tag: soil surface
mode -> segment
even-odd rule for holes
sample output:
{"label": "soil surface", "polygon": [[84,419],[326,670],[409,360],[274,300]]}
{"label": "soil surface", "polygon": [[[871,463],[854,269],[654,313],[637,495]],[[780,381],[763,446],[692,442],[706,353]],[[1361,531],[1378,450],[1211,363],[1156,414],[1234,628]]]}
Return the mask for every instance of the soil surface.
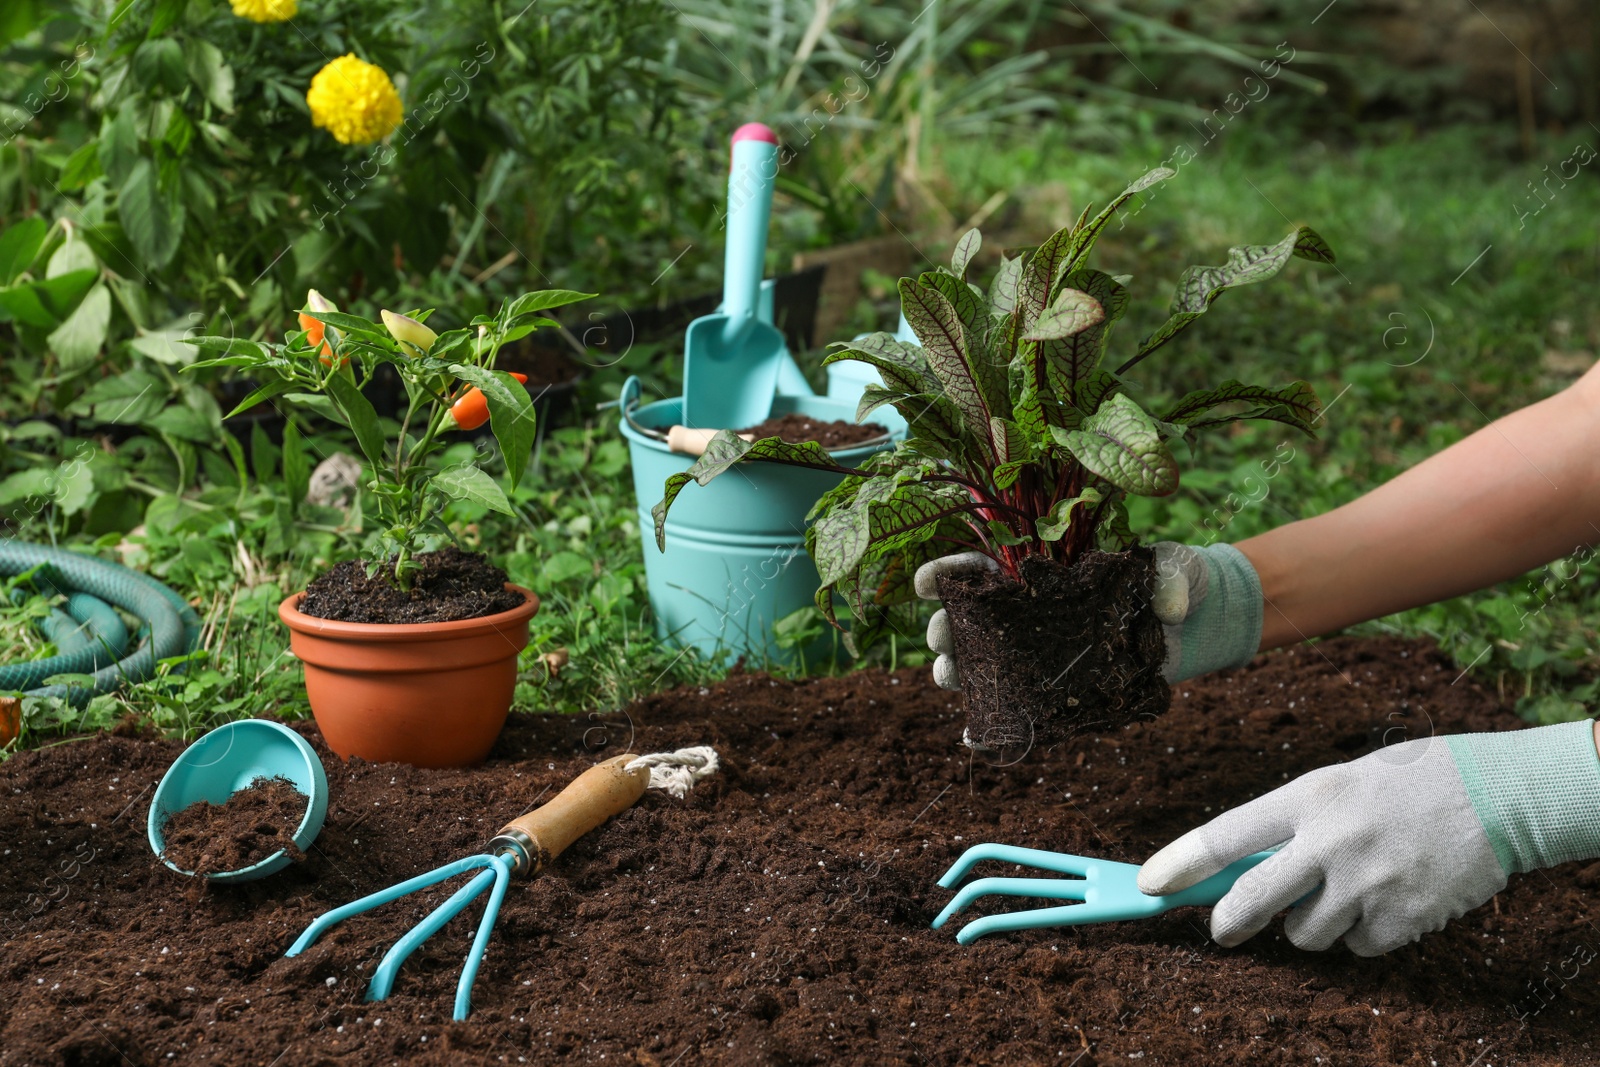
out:
{"label": "soil surface", "polygon": [[281,777],[261,777],[219,805],[201,801],[171,815],[162,831],[165,858],[184,870],[203,875],[243,870],[281,851],[287,851],[293,861],[305,858],[292,837],[306,814],[310,800],[290,781]]}
{"label": "soil surface", "polygon": [[[193,883],[156,863],[141,830],[151,791],[180,744],[107,735],[21,754],[0,767],[0,915],[0,1063],[11,1064],[688,1064],[1400,1064],[1431,1067],[1600,1064],[1600,993],[1593,908],[1600,863],[1513,877],[1507,891],[1438,934],[1378,959],[1296,950],[1276,923],[1236,950],[1211,943],[1204,909],[1183,909],[1149,921],[1001,934],[965,947],[926,925],[950,896],[935,880],[970,845],[992,840],[1138,862],[1179,833],[1296,775],[1411,737],[1521,727],[1519,719],[1423,642],[1340,639],[1260,658],[1250,667],[1178,686],[1167,716],[1034,750],[1007,766],[975,760],[960,744],[960,697],[934,687],[926,669],[786,683],[755,674],[651,697],[619,712],[571,717],[513,716],[493,756],[479,769],[427,770],[333,759],[309,722],[295,725],[322,753],[333,792],[326,827],[304,862],[262,881],[185,896]],[[281,958],[293,938],[324,910],[479,849],[504,822],[550,796],[599,757],[714,744],[724,768],[680,801],[657,792],[571,846],[541,878],[511,886],[477,981],[470,1020],[450,1022],[453,991],[479,908],[455,919],[411,956],[386,1002],[363,1002],[367,979],[383,951],[455,884],[344,922],[299,958]],[[973,913],[1029,904],[1002,900]]]}
{"label": "soil surface", "polygon": [[423,567],[412,575],[412,588],[408,593],[394,584],[386,568],[369,578],[363,561],[346,561],[333,566],[311,582],[298,608],[302,613],[324,619],[362,623],[393,624],[450,622],[492,615],[518,607],[524,602],[522,594],[506,589],[507,574],[481,554],[464,553],[452,546],[435,552],[418,554],[415,558]]}
{"label": "soil surface", "polygon": [[1163,630],[1150,605],[1155,573],[1152,553],[1142,546],[1123,553],[1087,552],[1070,568],[1035,555],[1023,559],[1021,583],[995,570],[940,578],[941,601],[949,617],[967,711],[967,735],[972,746],[999,754],[1092,731],[1118,727],[1139,718],[1153,718],[1168,710],[1171,690],[1160,674],[1166,648]]}
{"label": "soil surface", "polygon": [[753,426],[736,431],[740,434],[751,434],[757,440],[777,436],[789,443],[816,442],[829,451],[849,448],[886,435],[889,431],[883,425],[872,423],[857,423],[845,420],[823,421],[792,413],[771,418]]}

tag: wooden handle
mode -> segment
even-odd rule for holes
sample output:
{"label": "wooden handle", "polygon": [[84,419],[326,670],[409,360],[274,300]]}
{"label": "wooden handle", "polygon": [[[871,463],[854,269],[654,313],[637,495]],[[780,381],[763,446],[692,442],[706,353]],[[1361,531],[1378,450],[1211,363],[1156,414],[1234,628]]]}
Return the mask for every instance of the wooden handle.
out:
{"label": "wooden handle", "polygon": [[[670,427],[667,436],[667,443],[670,450],[677,453],[695,456],[700,456],[705,452],[711,440],[719,431],[714,429],[698,429],[675,425]],[[752,434],[740,434],[741,439],[748,441],[755,440]]]}
{"label": "wooden handle", "polygon": [[502,827],[496,841],[525,835],[529,845],[527,854],[532,868],[522,874],[535,875],[579,837],[632,806],[644,794],[651,770],[645,766],[633,771],[624,770],[627,764],[638,757],[629,753],[605,760],[581,774],[549,802]]}

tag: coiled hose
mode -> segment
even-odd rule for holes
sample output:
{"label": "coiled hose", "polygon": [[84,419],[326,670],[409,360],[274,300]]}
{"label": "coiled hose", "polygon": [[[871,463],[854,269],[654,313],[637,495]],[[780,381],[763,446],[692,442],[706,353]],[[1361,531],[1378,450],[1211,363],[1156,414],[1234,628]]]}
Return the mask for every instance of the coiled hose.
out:
{"label": "coiled hose", "polygon": [[[34,584],[67,594],[66,610],[53,612],[40,627],[57,644],[60,654],[43,660],[0,665],[0,691],[24,691],[28,697],[65,697],[73,707],[85,704],[94,695],[149,678],[159,660],[184,654],[196,647],[201,627],[200,618],[180,595],[154,579],[115,563],[58,548],[34,544],[0,543],[0,575],[10,577],[38,569]],[[116,606],[143,621],[130,653],[127,629],[111,606]],[[60,674],[91,674],[89,685],[42,685],[44,679]]]}

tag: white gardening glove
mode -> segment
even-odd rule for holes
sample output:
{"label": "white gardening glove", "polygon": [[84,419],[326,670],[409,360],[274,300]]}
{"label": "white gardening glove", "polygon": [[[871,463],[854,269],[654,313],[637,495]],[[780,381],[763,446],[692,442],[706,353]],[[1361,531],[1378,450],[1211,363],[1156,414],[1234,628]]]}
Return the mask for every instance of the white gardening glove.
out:
{"label": "white gardening glove", "polygon": [[[1165,631],[1167,651],[1162,674],[1169,684],[1218,669],[1247,664],[1259,647],[1262,622],[1263,600],[1256,572],[1246,557],[1230,545],[1195,547],[1163,541],[1153,546],[1157,571],[1152,606]],[[942,575],[996,569],[994,560],[980,552],[971,551],[934,559],[920,566],[914,577],[915,590],[920,598],[938,600],[938,578]],[[927,645],[938,654],[934,667],[935,682],[946,689],[961,689],[947,613],[942,608],[935,613],[927,630]]]}
{"label": "white gardening glove", "polygon": [[[942,576],[999,569],[997,563],[983,552],[969,551],[937,558],[921,565],[914,574],[914,588],[919,598],[939,601],[938,579]],[[930,649],[938,654],[933,667],[933,677],[938,686],[951,690],[961,689],[950,625],[946,611],[942,607],[932,616],[927,630],[926,641]]]}
{"label": "white gardening glove", "polygon": [[1283,926],[1291,942],[1304,949],[1324,950],[1341,938],[1356,955],[1375,956],[1410,943],[1487,900],[1506,885],[1508,874],[1600,856],[1600,765],[1590,720],[1504,733],[1429,737],[1388,747],[1348,763],[1321,768],[1220,816],[1172,842],[1143,865],[1138,877],[1139,890],[1154,895],[1170,894],[1200,882],[1237,859],[1281,845],[1278,854],[1245,873],[1211,911],[1211,933],[1219,944],[1232,947],[1259,932],[1278,912],[1291,908]]}

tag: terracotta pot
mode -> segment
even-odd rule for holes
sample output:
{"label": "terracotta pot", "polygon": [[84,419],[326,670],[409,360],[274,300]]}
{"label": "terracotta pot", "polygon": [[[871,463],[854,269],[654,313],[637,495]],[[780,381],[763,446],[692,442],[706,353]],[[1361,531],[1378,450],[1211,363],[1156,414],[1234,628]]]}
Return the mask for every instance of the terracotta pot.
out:
{"label": "terracotta pot", "polygon": [[279,616],[291,630],[291,650],[304,663],[307,692],[317,724],[331,749],[344,759],[354,756],[373,762],[398,762],[433,768],[471,765],[484,760],[502,728],[513,697],[518,656],[529,640],[528,621],[539,609],[539,598],[528,589],[507,585],[526,598],[521,606],[498,614],[454,622],[407,624],[365,624],[321,619],[298,611],[304,592],[294,594],[280,604]]}

